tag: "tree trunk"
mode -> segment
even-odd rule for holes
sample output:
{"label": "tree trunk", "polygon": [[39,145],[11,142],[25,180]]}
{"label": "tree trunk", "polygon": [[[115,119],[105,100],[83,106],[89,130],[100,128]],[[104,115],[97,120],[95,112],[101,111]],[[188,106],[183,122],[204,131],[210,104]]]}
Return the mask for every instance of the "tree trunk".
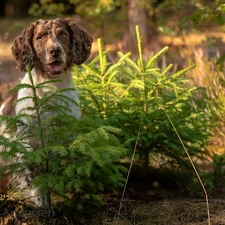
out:
{"label": "tree trunk", "polygon": [[[24,1],[18,0],[10,0],[12,1],[5,2],[5,16],[11,18],[27,17],[28,15],[28,10],[31,5],[32,0],[22,0]],[[1,1],[3,0],[0,0]]]}
{"label": "tree trunk", "polygon": [[126,50],[129,51],[136,53],[138,52],[137,47],[137,41],[135,27],[137,25],[139,26],[140,32],[142,39],[142,43],[143,49],[149,43],[151,35],[152,28],[148,24],[148,13],[146,9],[140,4],[142,0],[128,0],[127,10],[127,14],[128,26],[126,34],[125,32],[124,41]]}

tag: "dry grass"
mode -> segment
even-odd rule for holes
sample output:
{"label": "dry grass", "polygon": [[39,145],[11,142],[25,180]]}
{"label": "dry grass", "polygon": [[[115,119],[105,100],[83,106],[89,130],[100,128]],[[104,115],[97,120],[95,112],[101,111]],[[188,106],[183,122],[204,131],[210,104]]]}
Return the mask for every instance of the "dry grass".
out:
{"label": "dry grass", "polygon": [[213,38],[211,37],[221,38],[222,41],[225,42],[225,33],[223,32],[218,31],[208,32],[200,32],[194,31],[189,34],[185,35],[172,37],[168,35],[162,36],[160,37],[160,41],[164,43],[165,45],[169,45],[171,44],[174,46],[190,45],[191,46],[198,45],[202,43],[207,41],[207,38]]}
{"label": "dry grass", "polygon": [[[105,214],[99,219],[89,224],[92,225],[187,225],[204,225],[208,224],[206,207],[204,199],[192,199],[177,198],[173,199],[166,199],[158,201],[147,202],[126,200],[126,203],[124,203],[123,213],[119,217],[119,219],[115,218],[117,217],[115,209],[110,210],[115,212],[114,217],[110,216],[109,212]],[[225,224],[225,200],[217,199],[213,199],[209,201],[211,213],[211,225],[221,225]]]}
{"label": "dry grass", "polygon": [[[108,202],[107,206],[104,211],[94,215],[87,220],[87,218],[77,223],[81,225],[85,224],[94,225],[204,225],[208,224],[206,207],[204,199],[182,198],[174,198],[172,199],[166,198],[159,200],[154,200],[146,202],[141,200],[134,200],[128,199],[124,200],[122,210],[120,215],[118,217],[119,200],[115,202],[115,200]],[[225,199],[211,199],[209,202],[211,214],[211,225],[225,225]],[[8,225],[15,224],[21,224],[13,215],[0,220],[0,224]],[[25,218],[23,225],[28,225],[41,224],[43,223],[38,223],[37,219],[33,219]],[[56,219],[51,219],[51,223],[58,224],[63,224],[59,217]],[[63,221],[65,222],[65,218]]]}
{"label": "dry grass", "polygon": [[0,41],[0,56],[1,60],[8,60],[6,59],[10,60],[12,59],[12,55],[11,50],[12,43],[10,41],[10,43],[2,41],[1,39]]}

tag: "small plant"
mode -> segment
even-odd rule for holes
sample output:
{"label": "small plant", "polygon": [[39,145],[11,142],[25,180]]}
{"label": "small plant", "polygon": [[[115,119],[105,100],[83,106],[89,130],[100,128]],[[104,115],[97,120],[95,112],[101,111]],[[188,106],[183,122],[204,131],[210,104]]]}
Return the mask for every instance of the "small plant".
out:
{"label": "small plant", "polygon": [[[13,88],[11,92],[26,88],[31,88],[34,95],[27,97],[33,101],[34,106],[20,111],[18,115],[14,117],[8,116],[0,116],[0,122],[6,126],[4,135],[0,135],[0,143],[2,150],[0,153],[0,157],[9,164],[1,168],[0,172],[2,177],[6,174],[14,174],[14,177],[24,176],[25,171],[29,168],[30,172],[29,177],[32,177],[29,183],[29,188],[36,188],[41,196],[47,196],[49,209],[60,202],[67,205],[81,210],[83,205],[87,201],[93,200],[101,203],[100,193],[106,190],[112,190],[117,187],[123,185],[124,180],[123,176],[124,168],[116,163],[125,154],[126,150],[117,137],[121,131],[117,128],[106,125],[103,120],[95,121],[87,117],[83,118],[79,121],[70,115],[66,103],[68,101],[73,101],[73,99],[69,99],[62,93],[73,90],[69,89],[54,90],[51,85],[52,82],[60,82],[60,80],[54,80],[41,83],[36,86],[33,85],[30,69],[28,69],[31,84],[20,84]],[[37,89],[42,89],[45,93],[42,98],[38,98]],[[65,102],[65,106],[58,105],[58,100]],[[14,103],[18,104],[26,99],[20,99]],[[18,129],[17,133],[11,131]]]}
{"label": "small plant", "polygon": [[119,60],[113,64],[107,60],[107,51],[103,51],[101,41],[98,39],[99,49],[99,55],[91,62],[87,65],[83,64],[81,68],[76,68],[76,74],[74,81],[78,87],[81,95],[81,101],[84,114],[89,115],[91,114],[93,118],[102,118],[109,124],[118,127],[123,131],[123,136],[119,138],[124,141],[130,139],[132,140],[129,147],[131,153],[134,148],[139,126],[141,123],[141,129],[137,149],[137,155],[140,161],[144,166],[147,174],[150,165],[154,167],[171,166],[175,169],[181,167],[186,169],[190,168],[190,164],[182,147],[166,115],[165,110],[175,125],[191,156],[195,158],[200,158],[207,154],[205,146],[205,141],[209,138],[208,121],[209,115],[205,113],[203,108],[199,107],[195,102],[198,91],[197,87],[191,87],[185,77],[187,72],[195,67],[191,66],[174,74],[170,71],[173,65],[169,65],[162,71],[158,66],[160,58],[168,49],[167,47],[163,48],[160,52],[154,55],[149,61],[143,60],[140,32],[136,27],[139,56],[137,61],[131,59],[131,53],[124,54],[118,52]]}

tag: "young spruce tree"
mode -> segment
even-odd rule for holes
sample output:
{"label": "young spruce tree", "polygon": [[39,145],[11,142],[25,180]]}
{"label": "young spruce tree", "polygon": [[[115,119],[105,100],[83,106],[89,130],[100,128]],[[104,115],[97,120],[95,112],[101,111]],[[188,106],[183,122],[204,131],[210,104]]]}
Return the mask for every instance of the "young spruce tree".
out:
{"label": "young spruce tree", "polygon": [[173,65],[171,64],[164,69],[159,68],[160,57],[168,50],[168,46],[164,48],[148,60],[144,60],[142,53],[141,37],[138,26],[136,27],[137,37],[137,43],[139,54],[137,61],[133,60],[130,53],[125,54],[118,52],[119,60],[114,63],[110,63],[107,56],[108,52],[102,50],[101,40],[98,40],[99,51],[99,55],[87,65],[83,64],[81,68],[76,67],[76,74],[74,81],[79,89],[83,111],[85,115],[92,115],[93,118],[102,118],[109,124],[122,130],[123,136],[118,138],[124,141],[130,139],[130,153],[133,151],[138,134],[140,125],[141,125],[140,133],[137,148],[137,153],[139,160],[145,168],[147,175],[149,166],[153,166],[159,168],[166,166],[173,167],[173,169],[181,168],[190,169],[191,165],[183,148],[167,116],[168,115],[174,124],[188,150],[190,155],[195,159],[203,157],[207,152],[204,144],[210,135],[209,130],[209,114],[205,113],[204,109],[199,107],[194,100],[197,95],[198,89],[190,86],[185,74],[193,68],[194,66],[175,72],[171,71]]}
{"label": "young spruce tree", "polygon": [[[101,121],[96,121],[88,117],[83,118],[79,121],[70,115],[67,102],[71,101],[77,104],[73,99],[70,99],[63,93],[74,89],[68,89],[55,90],[51,84],[61,80],[53,80],[41,83],[35,86],[32,81],[32,76],[29,67],[28,72],[30,79],[30,84],[19,84],[10,91],[14,92],[24,88],[28,88],[32,90],[33,95],[28,97],[33,100],[34,106],[21,111],[16,117],[10,116],[0,116],[0,123],[5,126],[4,133],[0,135],[0,143],[1,149],[0,156],[7,164],[0,169],[1,176],[8,174],[18,177],[24,174],[27,167],[32,172],[28,175],[32,178],[28,184],[30,189],[34,188],[37,189],[39,194],[47,196],[49,209],[59,202],[81,209],[86,200],[92,199],[101,203],[100,193],[106,190],[111,190],[119,186],[123,185],[124,179],[123,177],[124,167],[116,164],[125,153],[126,150],[117,137],[121,131],[117,128],[106,125]],[[42,98],[38,97],[37,92],[38,88],[44,91]],[[19,104],[26,99],[19,99],[14,104]],[[65,103],[65,106],[58,105],[59,100]],[[19,183],[14,185],[20,185]]]}

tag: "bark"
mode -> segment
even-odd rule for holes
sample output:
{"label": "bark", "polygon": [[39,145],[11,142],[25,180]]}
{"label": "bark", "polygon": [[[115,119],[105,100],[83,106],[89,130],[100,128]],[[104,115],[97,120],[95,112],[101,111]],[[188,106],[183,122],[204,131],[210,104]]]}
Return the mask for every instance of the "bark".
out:
{"label": "bark", "polygon": [[125,34],[124,38],[124,42],[127,48],[126,50],[131,51],[132,49],[132,52],[137,53],[137,41],[135,27],[137,24],[139,27],[142,39],[142,47],[147,46],[151,38],[151,35],[152,29],[148,23],[148,13],[146,9],[140,5],[140,0],[128,0],[127,11],[127,16],[128,24],[127,31]]}
{"label": "bark", "polygon": [[28,9],[30,5],[29,0],[23,0],[25,1],[18,0],[14,0],[14,16],[17,17],[23,17],[28,15]]}
{"label": "bark", "polygon": [[[6,17],[14,17],[12,18],[27,17],[28,15],[28,10],[31,5],[32,1],[33,0],[14,0],[7,2],[5,1],[4,13]],[[0,0],[1,3],[2,0]]]}

